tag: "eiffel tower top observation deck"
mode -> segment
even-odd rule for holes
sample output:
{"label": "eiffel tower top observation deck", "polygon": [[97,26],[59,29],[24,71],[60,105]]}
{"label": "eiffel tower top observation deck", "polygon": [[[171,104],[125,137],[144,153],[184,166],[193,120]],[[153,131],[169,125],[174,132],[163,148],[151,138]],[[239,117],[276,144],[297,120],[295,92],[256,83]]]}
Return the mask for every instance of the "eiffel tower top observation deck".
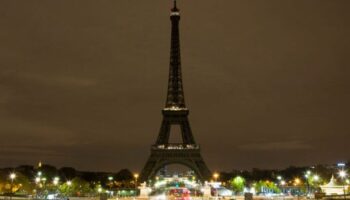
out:
{"label": "eiffel tower top observation deck", "polygon": [[164,110],[170,110],[174,111],[179,110],[187,110],[185,103],[183,87],[182,79],[181,66],[180,42],[179,30],[179,26],[180,16],[179,10],[176,5],[176,0],[174,0],[174,6],[171,10],[171,14],[170,17],[172,26],[171,33],[171,39],[170,62],[169,75],[168,86],[166,104]]}

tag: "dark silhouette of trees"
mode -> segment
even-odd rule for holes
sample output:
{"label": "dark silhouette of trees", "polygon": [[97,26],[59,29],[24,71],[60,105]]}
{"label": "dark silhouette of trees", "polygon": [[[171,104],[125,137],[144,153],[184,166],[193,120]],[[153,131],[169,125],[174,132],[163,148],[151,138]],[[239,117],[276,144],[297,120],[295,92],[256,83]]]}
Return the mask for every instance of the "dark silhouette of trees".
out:
{"label": "dark silhouette of trees", "polygon": [[60,177],[64,177],[66,180],[70,180],[77,176],[77,172],[74,168],[70,167],[63,167],[59,169],[59,171]]}
{"label": "dark silhouette of trees", "polygon": [[115,176],[115,180],[118,181],[129,181],[133,180],[133,176],[132,172],[131,172],[127,169],[123,169],[119,171]]}

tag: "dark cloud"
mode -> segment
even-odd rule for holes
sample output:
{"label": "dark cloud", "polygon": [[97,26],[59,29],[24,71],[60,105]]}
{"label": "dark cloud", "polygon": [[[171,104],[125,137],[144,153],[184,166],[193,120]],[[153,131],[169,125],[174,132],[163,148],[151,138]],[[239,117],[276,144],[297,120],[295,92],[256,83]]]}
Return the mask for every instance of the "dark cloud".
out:
{"label": "dark cloud", "polygon": [[[113,171],[126,167],[139,171],[149,155],[149,147],[156,140],[161,120],[160,110],[164,106],[168,71],[170,40],[169,1],[157,0],[151,2],[132,0],[104,1],[25,1],[8,0],[0,2],[0,134],[0,162],[2,166],[35,163],[39,160],[59,166],[68,165],[82,169]],[[335,162],[349,159],[347,148],[349,138],[350,88],[349,78],[350,26],[348,9],[350,2],[346,0],[320,1],[270,0],[266,1],[220,0],[178,1],[181,9],[181,44],[186,102],[191,111],[190,120],[196,140],[202,146],[203,156],[212,170],[229,170],[233,168],[282,167],[292,164],[298,165]]]}

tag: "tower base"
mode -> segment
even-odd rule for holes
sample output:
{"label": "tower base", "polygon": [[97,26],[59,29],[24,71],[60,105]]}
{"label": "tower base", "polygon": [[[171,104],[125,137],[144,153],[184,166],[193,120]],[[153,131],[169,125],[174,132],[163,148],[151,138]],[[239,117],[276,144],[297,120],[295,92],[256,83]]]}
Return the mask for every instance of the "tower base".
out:
{"label": "tower base", "polygon": [[203,182],[210,179],[211,173],[201,156],[199,146],[194,144],[169,144],[165,145],[154,145],[151,150],[151,154],[142,171],[139,179],[143,182],[154,178],[159,170],[163,167],[170,164],[180,164],[186,166],[194,171],[197,179]]}

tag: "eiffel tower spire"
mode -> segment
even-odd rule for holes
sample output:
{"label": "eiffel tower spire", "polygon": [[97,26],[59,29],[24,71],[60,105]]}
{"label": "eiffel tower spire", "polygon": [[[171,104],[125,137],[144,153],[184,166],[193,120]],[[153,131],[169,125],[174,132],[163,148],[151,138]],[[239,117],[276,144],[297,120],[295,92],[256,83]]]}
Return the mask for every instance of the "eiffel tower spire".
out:
{"label": "eiffel tower spire", "polygon": [[182,81],[181,66],[180,44],[179,29],[179,25],[180,17],[179,10],[176,5],[176,0],[174,0],[174,5],[172,9],[171,8],[171,13],[170,17],[172,26],[171,33],[171,38],[170,61],[168,86],[168,88],[165,109],[186,109],[185,103],[183,87]]}

